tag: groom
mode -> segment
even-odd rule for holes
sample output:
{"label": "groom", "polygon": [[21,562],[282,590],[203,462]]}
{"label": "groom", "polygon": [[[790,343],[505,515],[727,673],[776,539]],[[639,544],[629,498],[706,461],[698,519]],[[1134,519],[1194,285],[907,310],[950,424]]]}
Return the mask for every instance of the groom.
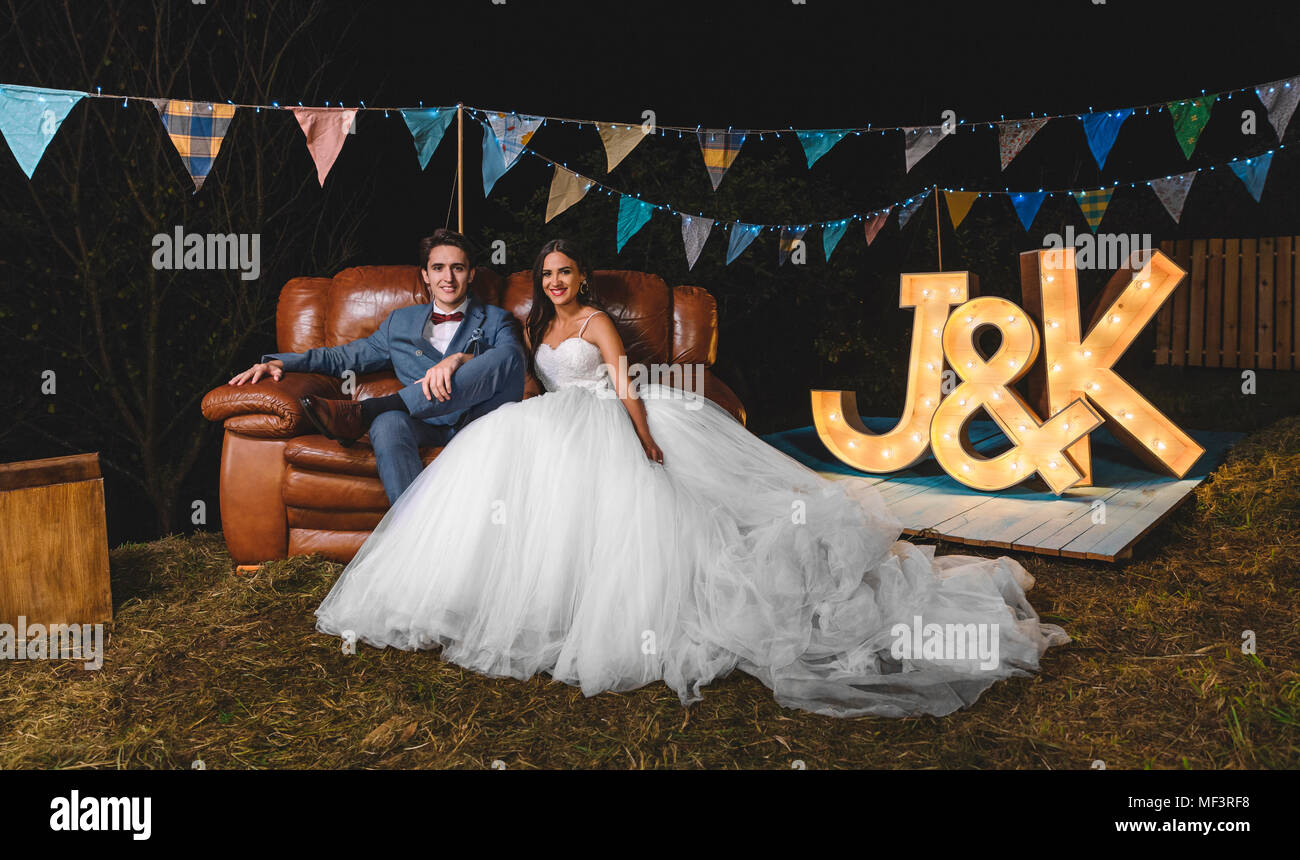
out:
{"label": "groom", "polygon": [[304,353],[264,354],[261,362],[230,380],[231,385],[255,383],[264,375],[278,381],[284,371],[323,373],[341,378],[348,369],[360,374],[391,367],[404,387],[395,394],[358,401],[322,399],[308,395],[300,399],[306,415],[321,433],[347,447],[368,430],[380,477],[391,505],[423,470],[418,448],[444,446],[465,425],[504,403],[521,401],[525,384],[524,351],[512,313],[467,295],[473,272],[468,241],[458,232],[440,229],[419,243],[420,274],[433,303],[394,309],[371,336],[340,346],[311,349]]}

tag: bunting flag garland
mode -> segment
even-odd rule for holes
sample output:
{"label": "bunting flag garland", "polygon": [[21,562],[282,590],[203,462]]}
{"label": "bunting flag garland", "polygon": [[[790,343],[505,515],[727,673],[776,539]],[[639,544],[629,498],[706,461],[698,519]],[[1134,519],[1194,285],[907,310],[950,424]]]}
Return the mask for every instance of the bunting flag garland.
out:
{"label": "bunting flag garland", "polygon": [[1289,80],[1266,86],[1259,86],[1255,91],[1257,96],[1266,109],[1270,124],[1274,127],[1278,140],[1282,140],[1286,128],[1297,107],[1297,103],[1300,98],[1300,75]]}
{"label": "bunting flag garland", "polygon": [[83,92],[20,86],[0,85],[0,130],[24,173],[30,180],[44,152],[72,108],[88,94]]}
{"label": "bunting flag garland", "polygon": [[1176,223],[1180,222],[1182,212],[1192,184],[1198,172],[1194,170],[1185,173],[1150,181],[1150,185],[1159,200]]}
{"label": "bunting flag garland", "polygon": [[483,162],[482,166],[485,197],[489,194],[496,181],[510,169],[540,124],[544,121],[544,117],[523,116],[513,113],[488,114],[486,122],[481,122],[484,128],[483,153]]}
{"label": "bunting flag garland", "polygon": [[236,110],[233,105],[177,100],[156,99],[152,102],[158,110],[163,124],[195,185],[195,193],[199,190],[210,171]]}
{"label": "bunting flag garland", "polygon": [[1168,103],[1167,108],[1172,119],[1177,140],[1186,158],[1190,158],[1200,134],[1209,120],[1213,104],[1217,98],[1217,94],[1189,100]]}
{"label": "bunting flag garland", "polygon": [[870,247],[874,239],[886,222],[893,207],[892,205],[882,211],[874,214],[865,222],[864,229],[866,242]]}
{"label": "bunting flag garland", "polygon": [[980,196],[980,192],[954,191],[945,190],[944,193],[954,230],[957,229],[968,213],[974,201]]}
{"label": "bunting flag garland", "polygon": [[1245,185],[1248,191],[1256,202],[1260,201],[1273,153],[1269,153],[1242,161],[1237,161],[1230,164],[1232,170]]}
{"label": "bunting flag garland", "polygon": [[928,127],[903,127],[904,136],[906,172],[908,172],[943,139],[942,126],[930,126]]}
{"label": "bunting flag garland", "polygon": [[642,228],[650,219],[655,209],[653,205],[628,195],[623,195],[620,199],[617,219],[617,252],[621,253],[622,248],[630,238]]}
{"label": "bunting flag garland", "polygon": [[1113,187],[1099,190],[1070,192],[1072,196],[1076,199],[1092,232],[1096,232],[1114,192]]}
{"label": "bunting flag garland", "polygon": [[849,222],[847,218],[840,221],[827,224],[823,226],[822,237],[823,247],[825,258],[829,263],[829,261],[833,251],[842,237],[845,233]]}
{"label": "bunting flag garland", "polygon": [[344,144],[357,113],[356,109],[295,107],[291,109],[305,135],[308,149],[316,166],[319,183],[322,187]]}
{"label": "bunting flag garland", "polygon": [[688,270],[693,269],[711,232],[714,223],[714,219],[701,216],[690,216],[682,215],[682,232],[688,265]]}
{"label": "bunting flag garland", "polygon": [[402,110],[401,114],[413,138],[421,170],[425,169],[456,113],[456,109],[451,107],[410,110]]}
{"label": "bunting flag garland", "polygon": [[783,265],[789,257],[798,242],[801,242],[807,228],[806,226],[796,227],[784,227],[780,229],[778,265]]}
{"label": "bunting flag garland", "polygon": [[1130,109],[1110,111],[1081,115],[1081,119],[1089,148],[1097,162],[1099,170],[1103,168],[1108,154],[1114,143],[1121,125],[1134,112]]}
{"label": "bunting flag garland", "polygon": [[798,139],[803,148],[809,168],[849,133],[848,129],[840,129],[836,130],[804,131],[797,132]]}
{"label": "bunting flag garland", "polygon": [[744,142],[747,133],[743,131],[717,130],[710,129],[698,132],[698,137],[707,170],[714,190],[716,191],[723,176],[737,156]]}
{"label": "bunting flag garland", "polygon": [[928,189],[925,193],[919,196],[912,201],[903,205],[900,211],[898,222],[900,230],[904,228],[906,224],[930,195],[930,191]]}
{"label": "bunting flag garland", "polygon": [[728,249],[725,264],[728,265],[746,249],[762,229],[762,225],[735,222],[731,225]]}
{"label": "bunting flag garland", "polygon": [[1005,170],[1008,165],[1019,153],[1029,141],[1048,122],[1047,118],[1034,119],[1002,122],[998,124],[998,139],[1001,169]]}
{"label": "bunting flag garland", "polygon": [[592,186],[582,176],[556,165],[550,190],[544,223],[548,223],[553,218],[581,200]]}
{"label": "bunting flag garland", "polygon": [[599,122],[595,124],[606,153],[607,161],[606,172],[610,172],[648,135],[641,126],[618,125],[613,123]]}
{"label": "bunting flag garland", "polygon": [[1037,192],[1020,192],[1011,194],[1011,202],[1026,231],[1030,229],[1032,223],[1043,202],[1047,196],[1047,192],[1041,191]]}

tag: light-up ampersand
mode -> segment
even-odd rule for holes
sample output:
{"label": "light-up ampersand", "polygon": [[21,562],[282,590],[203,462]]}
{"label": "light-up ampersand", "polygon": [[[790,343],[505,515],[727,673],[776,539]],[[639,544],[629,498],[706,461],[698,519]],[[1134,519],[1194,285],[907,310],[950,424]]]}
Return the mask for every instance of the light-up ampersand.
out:
{"label": "light-up ampersand", "polygon": [[[942,334],[944,352],[963,381],[945,398],[936,411],[931,426],[931,441],[937,461],[952,477],[972,488],[989,491],[1007,488],[1038,472],[1057,495],[1083,479],[1083,473],[1065,452],[1068,446],[1102,423],[1102,418],[1082,400],[1076,400],[1042,423],[1017,392],[1008,387],[1024,375],[1039,355],[1039,335],[1033,323],[1015,303],[996,297],[980,297],[954,310]],[[993,457],[983,457],[968,448],[966,425],[980,408],[987,412],[1012,442],[1012,448]],[[977,333],[985,326],[997,327],[1003,339],[997,351],[986,360],[976,348]]]}
{"label": "light-up ampersand", "polygon": [[969,293],[977,289],[978,280],[968,272],[902,274],[900,285],[900,308],[914,307],[909,377],[903,414],[894,429],[884,434],[874,434],[860,420],[855,391],[812,390],[812,402],[814,421],[819,437],[837,458],[856,469],[869,472],[889,472],[908,467],[924,457],[928,447],[931,420],[942,396],[941,386],[944,361],[941,334],[951,306],[966,302]]}
{"label": "light-up ampersand", "polygon": [[[1031,397],[1043,414],[1053,414],[1078,397],[1085,396],[1107,418],[1107,428],[1151,467],[1182,477],[1205,451],[1111,369],[1160,308],[1186,273],[1158,250],[1135,274],[1129,265],[1117,271],[1096,301],[1087,337],[1082,336],[1074,248],[1027,252],[1021,255],[1022,293],[1025,307],[1039,311],[1045,346],[1045,370],[1038,371],[1030,386]],[[1086,437],[1071,446],[1069,453],[1084,473],[1083,484],[1091,484],[1090,445]]]}

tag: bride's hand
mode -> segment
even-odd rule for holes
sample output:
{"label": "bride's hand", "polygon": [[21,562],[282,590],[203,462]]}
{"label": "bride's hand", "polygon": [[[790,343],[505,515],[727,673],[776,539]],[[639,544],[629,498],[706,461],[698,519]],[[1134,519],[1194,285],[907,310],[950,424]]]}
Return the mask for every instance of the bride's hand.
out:
{"label": "bride's hand", "polygon": [[664,463],[664,457],[662,452],[653,439],[643,439],[641,442],[646,455],[648,459],[661,465]]}

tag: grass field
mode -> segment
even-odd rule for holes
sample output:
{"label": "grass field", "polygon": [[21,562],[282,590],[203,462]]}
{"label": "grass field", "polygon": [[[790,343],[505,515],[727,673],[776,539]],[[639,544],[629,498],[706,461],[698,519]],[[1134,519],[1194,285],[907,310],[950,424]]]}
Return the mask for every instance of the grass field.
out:
{"label": "grass field", "polygon": [[[1063,625],[1075,641],[1047,653],[1041,674],[1000,683],[969,708],[944,718],[840,720],[782,709],[762,683],[739,672],[704,690],[704,700],[687,710],[661,682],[633,692],[592,697],[541,675],[525,682],[487,678],[440,661],[435,652],[380,651],[361,645],[354,657],[342,654],[339,640],[315,633],[313,611],[343,568],[313,556],[267,564],[252,576],[236,576],[218,533],[122,546],[111,553],[116,619],[101,671],[84,671],[79,663],[31,662],[0,664],[0,768],[188,768],[198,758],[209,768],[489,768],[498,760],[510,768],[791,768],[799,760],[809,768],[1087,768],[1100,759],[1107,768],[1296,768],[1300,762],[1300,418],[1287,418],[1245,438],[1183,508],[1140,544],[1135,559],[1124,566],[1016,554],[1038,581],[1030,597],[1043,619]],[[1256,654],[1243,653],[1243,631],[1255,631]],[[939,552],[971,552],[971,548],[941,545]]]}

